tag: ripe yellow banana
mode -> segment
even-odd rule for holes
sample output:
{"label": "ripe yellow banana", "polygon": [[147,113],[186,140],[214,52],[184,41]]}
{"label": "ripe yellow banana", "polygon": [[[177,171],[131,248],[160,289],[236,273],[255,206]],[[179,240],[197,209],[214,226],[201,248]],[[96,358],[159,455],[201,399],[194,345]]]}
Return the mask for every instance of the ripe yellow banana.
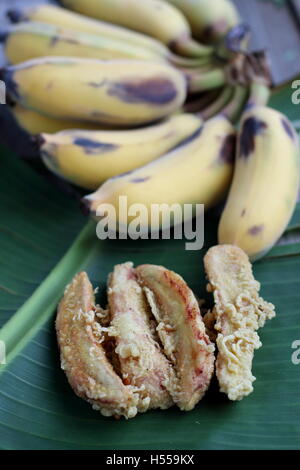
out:
{"label": "ripe yellow banana", "polygon": [[102,42],[109,41],[116,45],[122,43],[123,47],[121,51],[125,52],[125,46],[129,55],[134,50],[140,51],[145,50],[145,59],[148,57],[155,57],[159,60],[167,60],[175,65],[190,67],[195,67],[211,59],[209,56],[196,59],[183,58],[171,53],[169,49],[159,41],[146,35],[109,23],[93,19],[57,6],[45,4],[35,6],[20,10],[18,9],[12,9],[8,10],[7,15],[13,23],[18,23],[27,21],[50,24],[59,27],[91,35],[97,35]]}
{"label": "ripe yellow banana", "polygon": [[7,12],[8,16],[13,23],[17,23],[25,21],[46,23],[80,32],[97,35],[103,38],[124,42],[126,44],[145,48],[154,53],[160,54],[163,56],[168,53],[166,47],[158,41],[145,35],[127,29],[119,26],[96,20],[58,6],[45,4],[41,4],[36,6],[27,8],[23,10],[16,9],[12,9]]}
{"label": "ripe yellow banana", "polygon": [[49,24],[34,22],[25,22],[9,27],[5,34],[2,34],[1,39],[4,44],[5,53],[10,63],[17,64],[28,60],[45,56],[57,56],[87,58],[91,58],[103,60],[118,59],[137,59],[147,61],[161,61],[165,59],[150,49],[144,48],[113,39],[102,38],[98,35],[91,34],[74,31]]}
{"label": "ripe yellow banana", "polygon": [[51,118],[29,109],[23,107],[23,106],[17,104],[11,108],[11,112],[20,127],[24,130],[30,134],[34,135],[44,133],[48,133],[50,134],[59,132],[68,129],[100,130],[104,127],[94,123],[76,121]]}
{"label": "ripe yellow banana", "polygon": [[292,215],[296,203],[299,185],[299,145],[297,135],[288,119],[282,114],[268,107],[259,106],[254,107],[244,114],[238,139],[238,144],[234,177],[226,206],[221,218],[219,229],[219,244],[235,244],[241,248],[254,260],[264,255],[277,241],[285,229]]}
{"label": "ripe yellow banana", "polygon": [[88,59],[46,57],[26,62],[16,66],[10,66],[1,70],[1,77],[5,82],[8,93],[15,101],[24,106],[52,117],[58,118],[93,121],[116,126],[121,125],[128,126],[148,123],[167,116],[179,109],[186,97],[186,82],[182,74],[174,68],[165,64],[130,60],[103,61]]}
{"label": "ripe yellow banana", "polygon": [[160,0],[88,0],[62,0],[63,5],[73,10],[91,17],[126,27],[130,29],[144,33],[159,40],[177,53],[192,57],[212,54],[212,48],[199,44],[191,38],[191,32],[190,27],[186,19],[178,9]]}
{"label": "ripe yellow banana", "polygon": [[[127,196],[128,207],[137,203],[145,205],[150,218],[152,204],[167,205],[193,203],[205,204],[206,209],[218,202],[224,195],[230,184],[233,168],[233,160],[235,136],[234,128],[224,116],[218,116],[206,122],[176,148],[150,163],[127,174],[110,179],[95,192],[85,197],[82,201],[92,215],[96,216],[97,208],[105,202],[115,207],[119,222],[126,224],[128,220],[127,213],[123,213],[119,205],[120,196]],[[157,228],[161,222],[152,221],[151,227]]]}
{"label": "ripe yellow banana", "polygon": [[164,122],[159,124],[136,130],[108,131],[84,131],[78,130],[61,132],[53,135],[42,134],[39,138],[41,154],[44,162],[48,168],[71,182],[90,190],[95,190],[103,181],[121,173],[128,172],[149,162],[162,155],[177,145],[183,140],[194,133],[202,124],[202,119],[192,114],[180,114],[171,117]]}
{"label": "ripe yellow banana", "polygon": [[207,42],[212,42],[219,41],[232,28],[240,22],[240,18],[238,12],[233,3],[229,0],[165,0],[181,10],[188,20],[191,26],[193,36],[197,39]]}

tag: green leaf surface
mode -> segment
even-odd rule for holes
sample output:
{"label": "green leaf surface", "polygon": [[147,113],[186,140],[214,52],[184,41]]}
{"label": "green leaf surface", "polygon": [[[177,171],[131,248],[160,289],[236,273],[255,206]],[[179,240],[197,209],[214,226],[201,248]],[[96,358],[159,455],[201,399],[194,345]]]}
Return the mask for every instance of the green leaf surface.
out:
{"label": "green leaf surface", "polygon": [[[0,338],[7,345],[7,364],[0,366],[0,448],[8,449],[298,449],[300,445],[300,366],[292,363],[292,343],[300,338],[299,306],[300,300],[300,243],[287,243],[274,247],[266,257],[255,264],[255,274],[262,285],[262,295],[276,305],[277,317],[259,332],[264,346],[256,352],[253,371],[257,379],[254,393],[242,401],[235,403],[229,402],[225,395],[219,393],[215,379],[206,395],[193,412],[183,413],[176,409],[149,412],[129,421],[104,418],[72,392],[60,367],[54,328],[55,308],[65,286],[76,271],[86,269],[95,286],[100,285],[99,301],[105,302],[106,277],[115,264],[130,260],[136,264],[145,263],[161,264],[181,274],[199,297],[207,297],[202,259],[208,247],[216,243],[217,220],[212,213],[205,216],[205,247],[199,252],[185,251],[184,241],[100,241],[96,238],[94,222],[88,222],[81,216],[77,205],[7,151],[2,150],[0,156],[0,192],[1,210],[0,235],[0,320],[2,327]],[[281,110],[286,106],[287,91],[281,89],[273,99],[273,104]],[[290,225],[290,232],[300,227],[300,205],[298,205]]]}
{"label": "green leaf surface", "polygon": [[2,148],[0,155],[0,205],[1,209],[0,228],[1,253],[0,264],[0,327],[7,321],[12,314],[26,301],[61,258],[76,236],[86,222],[78,209],[78,204],[69,199],[46,181],[33,172],[29,166],[19,160],[6,149]]}

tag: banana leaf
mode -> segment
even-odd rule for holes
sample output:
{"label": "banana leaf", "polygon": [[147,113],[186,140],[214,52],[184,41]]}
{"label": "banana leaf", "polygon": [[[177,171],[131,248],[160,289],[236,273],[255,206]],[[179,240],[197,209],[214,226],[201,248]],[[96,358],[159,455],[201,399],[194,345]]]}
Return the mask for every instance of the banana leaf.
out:
{"label": "banana leaf", "polygon": [[[300,243],[297,235],[300,230],[300,207],[299,203],[285,236],[277,246],[263,259],[255,264],[255,274],[262,285],[262,295],[276,305],[277,317],[259,332],[264,346],[255,353],[254,374],[257,378],[254,393],[240,402],[229,402],[225,395],[220,394],[215,379],[204,399],[192,412],[184,413],[174,408],[166,411],[152,411],[128,421],[104,418],[73,393],[60,366],[54,328],[56,306],[65,286],[76,272],[83,269],[87,271],[95,286],[99,285],[99,302],[105,303],[106,277],[116,263],[131,260],[136,264],[145,263],[161,264],[181,274],[200,298],[206,297],[203,258],[208,247],[216,243],[217,216],[213,213],[207,214],[205,221],[205,247],[200,251],[185,251],[184,240],[98,241],[95,232],[95,224],[82,216],[77,203],[60,192],[9,151],[1,148],[0,161],[0,200],[1,206],[0,243],[0,339],[6,346],[6,364],[0,365],[0,448],[5,449],[189,449],[298,449],[300,445],[300,366],[292,363],[293,342],[300,339],[299,305],[300,297]],[[291,89],[287,87],[276,94],[271,101],[273,106],[286,112],[292,119],[297,119],[298,108],[290,104]]]}

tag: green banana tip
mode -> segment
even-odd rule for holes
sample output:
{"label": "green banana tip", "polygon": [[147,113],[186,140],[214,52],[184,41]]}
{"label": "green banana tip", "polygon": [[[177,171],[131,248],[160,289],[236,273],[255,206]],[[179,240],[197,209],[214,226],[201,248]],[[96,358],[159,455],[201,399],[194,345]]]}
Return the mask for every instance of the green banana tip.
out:
{"label": "green banana tip", "polygon": [[13,23],[18,23],[22,21],[26,20],[21,10],[17,9],[8,9],[6,13],[7,18]]}
{"label": "green banana tip", "polygon": [[247,44],[250,38],[251,32],[250,26],[248,24],[244,23],[240,23],[240,24],[232,28],[228,33],[225,38],[225,45],[228,50],[232,52],[240,52],[244,50],[245,48],[245,44]]}

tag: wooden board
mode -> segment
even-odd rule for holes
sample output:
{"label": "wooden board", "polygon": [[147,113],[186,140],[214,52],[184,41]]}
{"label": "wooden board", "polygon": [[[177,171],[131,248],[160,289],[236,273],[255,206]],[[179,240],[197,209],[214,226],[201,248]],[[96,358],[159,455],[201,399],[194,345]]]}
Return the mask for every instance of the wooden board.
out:
{"label": "wooden board", "polygon": [[[251,46],[252,50],[263,49],[267,49],[271,65],[273,80],[276,86],[293,79],[295,76],[300,75],[300,22],[290,2],[286,1],[264,0],[233,0],[240,12],[242,17],[251,27],[253,32]],[[295,0],[293,5],[300,13],[300,0]]]}

